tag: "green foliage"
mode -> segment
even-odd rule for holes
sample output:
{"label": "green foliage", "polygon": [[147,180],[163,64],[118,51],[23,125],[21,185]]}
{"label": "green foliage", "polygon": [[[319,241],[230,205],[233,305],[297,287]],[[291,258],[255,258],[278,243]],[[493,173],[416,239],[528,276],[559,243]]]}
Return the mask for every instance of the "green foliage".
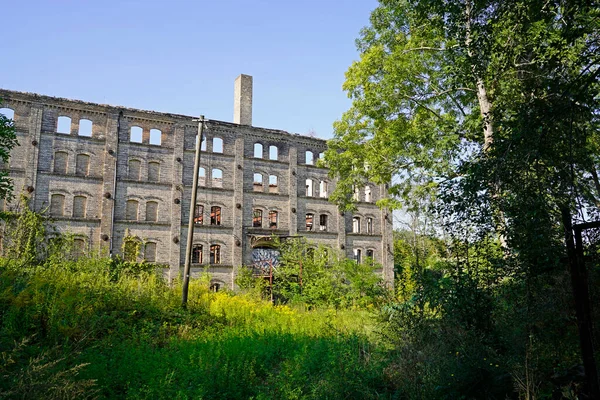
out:
{"label": "green foliage", "polygon": [[[18,144],[15,131],[14,122],[6,117],[5,115],[0,113],[0,162],[4,163],[8,163],[10,152]],[[12,194],[13,185],[12,181],[8,176],[8,171],[3,169],[4,170],[0,170],[0,199],[9,199]],[[2,103],[2,99],[0,99],[0,106]]]}
{"label": "green foliage", "polygon": [[387,293],[382,280],[374,271],[380,266],[375,265],[372,260],[367,260],[361,264],[338,256],[332,252],[331,248],[320,245],[316,247],[303,238],[299,237],[285,240],[277,243],[280,254],[280,264],[274,270],[273,293],[280,303],[305,304],[311,307],[325,307],[332,306],[336,308],[361,307],[374,306],[385,302]]}

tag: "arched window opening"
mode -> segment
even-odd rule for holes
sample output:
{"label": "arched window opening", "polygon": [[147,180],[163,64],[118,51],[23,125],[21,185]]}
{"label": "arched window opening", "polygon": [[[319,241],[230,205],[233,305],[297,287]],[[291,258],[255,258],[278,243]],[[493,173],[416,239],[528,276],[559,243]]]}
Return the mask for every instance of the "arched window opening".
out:
{"label": "arched window opening", "polygon": [[272,146],[269,146],[269,159],[272,160],[278,160],[278,147],[274,145],[270,145]]}
{"label": "arched window opening", "polygon": [[194,217],[194,223],[202,225],[203,223],[203,218],[204,206],[200,204],[196,204],[195,208]]}
{"label": "arched window opening", "polygon": [[278,222],[278,212],[273,210],[269,212],[269,227],[275,229],[277,228]]}
{"label": "arched window opening", "polygon": [[308,149],[305,154],[305,163],[308,165],[313,165],[314,163],[314,155],[312,151],[308,151]]}
{"label": "arched window opening", "polygon": [[133,126],[130,130],[130,142],[135,143],[142,143],[142,138],[143,132],[142,128],[137,126]]}
{"label": "arched window opening", "polygon": [[358,217],[353,217],[352,231],[354,233],[360,233],[360,218]]}
{"label": "arched window opening", "polygon": [[141,164],[140,160],[130,159],[128,165],[128,179],[139,181],[140,179],[141,168]]}
{"label": "arched window opening", "polygon": [[366,226],[367,234],[373,234],[373,218],[369,217],[365,219],[367,224]]}
{"label": "arched window opening", "polygon": [[218,188],[222,188],[223,186],[223,174],[221,169],[212,169],[212,187]]}
{"label": "arched window opening", "polygon": [[206,184],[206,172],[205,168],[201,167],[199,167],[199,171],[198,184],[200,186],[205,186]]}
{"label": "arched window opening", "polygon": [[278,193],[278,177],[274,175],[270,175],[269,178],[269,192],[272,193]]}
{"label": "arched window opening", "polygon": [[305,183],[306,185],[306,196],[308,197],[312,197],[314,194],[314,188],[312,179],[306,179]]}
{"label": "arched window opening", "polygon": [[158,129],[152,129],[150,130],[149,139],[149,144],[152,145],[160,146],[162,142],[162,131]]}
{"label": "arched window opening", "polygon": [[258,209],[255,209],[253,212],[253,227],[261,228],[262,226],[262,210]]}
{"label": "arched window opening", "polygon": [[360,191],[358,187],[354,187],[353,189],[354,191],[353,196],[353,200],[356,201],[360,201]]}
{"label": "arched window opening", "polygon": [[372,196],[371,187],[367,185],[365,188],[365,202],[371,202],[372,200]]}
{"label": "arched window opening", "polygon": [[354,259],[356,262],[360,264],[361,262],[361,257],[362,253],[361,249],[354,249],[353,251]]}
{"label": "arched window opening", "polygon": [[60,116],[58,117],[57,126],[57,133],[66,134],[71,134],[71,118],[69,117],[64,116]]}
{"label": "arched window opening", "polygon": [[9,108],[0,108],[0,114],[2,114],[7,118],[14,121],[14,110],[13,110]]}
{"label": "arched window opening", "polygon": [[159,162],[151,161],[152,162],[148,162],[148,181],[151,182],[159,182],[160,180],[160,164]]}
{"label": "arched window opening", "polygon": [[313,230],[314,218],[314,214],[311,213],[307,213],[306,216],[306,231],[311,231]]}
{"label": "arched window opening", "polygon": [[319,217],[319,230],[322,231],[327,231],[328,220],[328,216],[325,214],[321,214]]}
{"label": "arched window opening", "polygon": [[51,216],[63,216],[64,214],[64,208],[65,196],[61,194],[53,194],[52,196],[51,194],[50,208],[50,212]]}
{"label": "arched window opening", "polygon": [[219,245],[211,245],[210,248],[210,264],[220,264],[221,262],[221,246]]}
{"label": "arched window opening", "polygon": [[92,137],[93,122],[91,120],[85,119],[80,119],[79,122],[79,128],[78,135],[81,136],[88,137]]}
{"label": "arched window opening", "polygon": [[128,200],[126,203],[126,220],[133,221],[137,221],[138,217],[138,201],[136,200]]}
{"label": "arched window opening", "polygon": [[157,221],[158,213],[158,202],[154,201],[148,201],[146,204],[146,221],[151,222],[155,222]]}
{"label": "arched window opening", "polygon": [[320,152],[318,156],[319,160],[324,160],[325,156],[324,152]]}
{"label": "arched window opening", "polygon": [[53,172],[59,174],[66,174],[67,172],[68,157],[68,153],[60,151],[56,151],[54,157],[54,163]]}
{"label": "arched window opening", "polygon": [[122,249],[123,260],[130,262],[134,262],[138,261],[138,258],[141,246],[141,242],[138,237],[127,236],[123,238]]}
{"label": "arched window opening", "polygon": [[253,178],[253,191],[260,192],[264,191],[263,190],[263,178],[262,174],[258,173],[254,173]]}
{"label": "arched window opening", "polygon": [[85,218],[86,216],[86,212],[87,198],[84,196],[74,196],[73,201],[73,212],[72,214],[74,218]]}
{"label": "arched window opening", "polygon": [[367,249],[366,252],[366,257],[372,260],[374,260],[374,250],[370,249]]}
{"label": "arched window opening", "polygon": [[217,293],[221,288],[222,284],[218,282],[211,282],[210,287],[209,286],[210,291]]}
{"label": "arched window opening", "polygon": [[260,143],[255,143],[254,146],[254,155],[253,153],[254,158],[263,158],[263,145]]}
{"label": "arched window opening", "polygon": [[156,261],[156,243],[150,242],[149,242],[145,244],[144,251],[144,260],[151,263]]}
{"label": "arched window opening", "polygon": [[203,246],[199,244],[197,244],[193,246],[192,251],[192,264],[202,264],[203,260]]}
{"label": "arched window opening", "polygon": [[327,198],[328,194],[328,186],[326,181],[322,180],[320,181],[319,190],[319,196],[322,198]]}
{"label": "arched window opening", "polygon": [[212,152],[217,153],[223,153],[224,151],[223,139],[218,137],[214,137],[213,139],[213,143]]}
{"label": "arched window opening", "polygon": [[221,225],[221,207],[217,206],[212,206],[211,209],[210,217],[211,225]]}
{"label": "arched window opening", "polygon": [[83,176],[88,176],[89,172],[90,158],[90,156],[86,154],[78,154],[76,158],[76,175]]}
{"label": "arched window opening", "polygon": [[73,248],[72,253],[74,258],[77,259],[83,257],[85,254],[85,240],[80,238],[77,238],[73,239]]}
{"label": "arched window opening", "polygon": [[[203,135],[201,145],[201,151],[206,151],[207,147],[207,141],[206,136]],[[198,135],[196,135],[195,137],[194,150],[198,140]]]}

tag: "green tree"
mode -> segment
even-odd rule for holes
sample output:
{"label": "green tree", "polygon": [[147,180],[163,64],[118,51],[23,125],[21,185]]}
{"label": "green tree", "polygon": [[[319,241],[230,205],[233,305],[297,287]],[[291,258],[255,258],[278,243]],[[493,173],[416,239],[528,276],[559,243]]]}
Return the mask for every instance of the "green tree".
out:
{"label": "green tree", "polygon": [[[4,114],[0,113],[0,161],[5,164],[9,162],[10,152],[18,143],[16,137],[14,123],[11,119],[7,118]],[[8,172],[5,168],[0,171],[0,199],[6,199],[11,196],[13,187],[12,181],[8,176]],[[0,98],[0,106],[2,102]]]}

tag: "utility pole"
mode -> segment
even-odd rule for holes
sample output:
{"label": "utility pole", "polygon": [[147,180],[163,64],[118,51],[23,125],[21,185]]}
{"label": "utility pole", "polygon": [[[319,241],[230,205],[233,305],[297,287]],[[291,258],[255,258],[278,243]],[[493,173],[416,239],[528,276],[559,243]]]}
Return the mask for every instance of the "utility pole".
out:
{"label": "utility pole", "polygon": [[198,121],[198,131],[195,149],[195,157],[192,189],[187,236],[186,255],[184,269],[182,296],[182,307],[185,308],[187,304],[189,285],[192,254],[193,238],[195,221],[195,211],[197,195],[201,146],[203,139],[204,117],[202,114]]}

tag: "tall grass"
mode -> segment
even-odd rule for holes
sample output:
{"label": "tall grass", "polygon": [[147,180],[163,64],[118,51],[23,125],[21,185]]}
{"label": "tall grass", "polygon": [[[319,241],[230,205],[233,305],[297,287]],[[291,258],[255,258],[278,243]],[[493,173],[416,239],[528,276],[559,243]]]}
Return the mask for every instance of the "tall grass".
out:
{"label": "tall grass", "polygon": [[[250,296],[211,292],[204,281],[192,281],[187,309],[181,309],[180,302],[181,287],[177,281],[171,287],[159,276],[151,272],[116,272],[112,260],[90,258],[31,267],[23,267],[10,260],[3,260],[0,267],[0,351],[3,355],[0,384],[0,397],[21,398],[25,392],[28,398],[100,398],[239,399],[284,399],[392,398],[391,382],[386,379],[383,354],[374,339],[375,324],[366,310],[327,310],[305,311],[285,306],[275,306]],[[47,372],[38,386],[25,379],[42,364]],[[64,391],[48,391],[48,382]]]}

